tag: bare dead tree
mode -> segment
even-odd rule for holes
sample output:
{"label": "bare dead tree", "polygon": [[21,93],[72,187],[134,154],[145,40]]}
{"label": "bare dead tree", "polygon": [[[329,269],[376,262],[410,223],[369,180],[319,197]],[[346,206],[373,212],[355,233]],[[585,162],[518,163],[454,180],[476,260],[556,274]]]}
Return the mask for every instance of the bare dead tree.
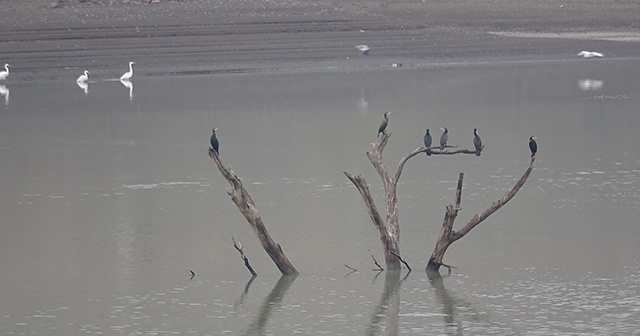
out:
{"label": "bare dead tree", "polygon": [[228,193],[232,200],[248,222],[259,240],[263,248],[274,262],[282,274],[298,274],[298,272],[285,255],[280,244],[276,243],[270,236],[261,218],[253,200],[243,185],[241,179],[232,171],[230,167],[224,165],[221,160],[219,154],[215,150],[209,149],[209,155],[217,166],[224,178],[228,181],[233,189]]}
{"label": "bare dead tree", "polygon": [[382,217],[376,206],[365,178],[361,175],[356,176],[346,172],[343,172],[352,183],[356,186],[362,197],[370,217],[374,225],[378,230],[383,247],[385,256],[385,262],[388,269],[397,269],[401,268],[399,255],[400,255],[399,247],[400,231],[398,220],[397,195],[396,191],[398,182],[407,161],[419,154],[431,150],[432,155],[476,154],[476,150],[460,149],[451,151],[443,150],[433,151],[433,149],[439,149],[439,147],[422,147],[418,148],[405,157],[401,159],[397,168],[395,174],[391,175],[383,163],[382,158],[383,151],[389,140],[391,133],[382,133],[374,144],[372,150],[365,152],[368,158],[378,173],[384,186],[386,215],[384,219]]}
{"label": "bare dead tree", "polygon": [[441,266],[452,268],[448,265],[442,263],[446,251],[451,244],[462,238],[483,221],[498,210],[513,198],[525,183],[533,169],[537,155],[532,155],[529,166],[524,173],[511,190],[510,190],[500,199],[492,204],[480,214],[475,214],[467,224],[458,231],[453,230],[454,222],[459,212],[462,195],[462,187],[464,174],[460,173],[456,191],[455,204],[449,204],[446,208],[445,215],[440,233],[433,252],[426,267],[427,271],[438,271]]}

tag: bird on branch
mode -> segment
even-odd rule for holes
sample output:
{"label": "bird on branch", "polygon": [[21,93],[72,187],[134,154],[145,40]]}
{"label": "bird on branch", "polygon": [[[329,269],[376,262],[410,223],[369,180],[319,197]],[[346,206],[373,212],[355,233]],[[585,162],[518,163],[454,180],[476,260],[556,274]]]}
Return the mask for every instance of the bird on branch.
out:
{"label": "bird on branch", "polygon": [[215,152],[219,154],[219,142],[217,138],[216,133],[217,128],[213,128],[212,130],[212,134],[210,140],[210,145],[213,150],[215,150]]}
{"label": "bird on branch", "polygon": [[389,114],[391,114],[391,112],[385,112],[383,118],[384,118],[382,122],[379,127],[377,136],[378,138],[381,133],[386,135],[385,131],[388,125],[389,119]]}
{"label": "bird on branch", "polygon": [[426,129],[426,132],[424,136],[424,144],[426,148],[427,148],[426,153],[427,156],[431,156],[431,150],[428,148],[431,147],[432,141],[432,137],[430,133],[429,129]]}
{"label": "bird on branch", "polygon": [[532,158],[537,152],[538,148],[537,142],[535,141],[536,137],[535,136],[531,136],[529,140],[529,146],[531,153]]}
{"label": "bird on branch", "polygon": [[481,155],[482,147],[483,147],[482,142],[478,134],[477,128],[474,128],[474,136],[473,141],[476,152],[475,153],[476,156],[480,156]]}
{"label": "bird on branch", "polygon": [[442,151],[446,147],[448,140],[449,137],[447,128],[441,128],[441,129],[443,132],[440,138],[440,150]]}

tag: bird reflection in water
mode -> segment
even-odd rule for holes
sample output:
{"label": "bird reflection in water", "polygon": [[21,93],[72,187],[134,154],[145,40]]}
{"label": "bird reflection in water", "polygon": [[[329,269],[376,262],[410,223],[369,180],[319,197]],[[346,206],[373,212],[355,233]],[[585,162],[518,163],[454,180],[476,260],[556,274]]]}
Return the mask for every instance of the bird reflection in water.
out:
{"label": "bird reflection in water", "polygon": [[76,81],[77,85],[82,89],[85,95],[88,95],[88,86],[87,82],[82,81]]}
{"label": "bird reflection in water", "polygon": [[129,97],[132,102],[133,98],[133,83],[128,80],[120,80],[120,81],[125,87],[129,89]]}
{"label": "bird reflection in water", "polygon": [[603,87],[604,82],[602,80],[586,79],[580,79],[579,81],[578,79],[578,84],[579,88],[583,91],[601,90]]}
{"label": "bird reflection in water", "polygon": [[4,97],[5,101],[5,105],[8,106],[9,104],[9,98],[10,90],[4,85],[0,85],[0,95]]}

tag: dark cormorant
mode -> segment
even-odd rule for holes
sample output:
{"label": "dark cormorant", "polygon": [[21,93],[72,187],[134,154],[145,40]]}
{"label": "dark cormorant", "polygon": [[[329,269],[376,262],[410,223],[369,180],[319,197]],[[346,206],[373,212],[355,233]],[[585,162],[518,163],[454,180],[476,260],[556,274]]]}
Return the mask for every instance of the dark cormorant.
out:
{"label": "dark cormorant", "polygon": [[482,146],[483,148],[481,138],[479,137],[478,132],[476,128],[474,128],[474,134],[473,143],[475,147],[476,152],[475,153],[476,156],[481,156]]}
{"label": "dark cormorant", "polygon": [[213,128],[212,130],[212,134],[210,140],[210,144],[212,149],[215,150],[219,155],[219,142],[216,136],[216,132],[217,128]]}
{"label": "dark cormorant", "polygon": [[448,129],[446,128],[442,128],[440,129],[444,131],[443,132],[440,138],[440,150],[444,150],[445,147],[448,141],[449,136],[448,135]]}
{"label": "dark cormorant", "polygon": [[381,133],[385,133],[385,130],[387,126],[389,121],[389,117],[388,117],[391,112],[385,112],[384,115],[384,119],[380,125],[378,131],[378,138]]}
{"label": "dark cormorant", "polygon": [[538,146],[537,147],[537,142],[535,141],[536,137],[535,136],[531,136],[529,140],[529,146],[531,153],[532,158],[537,152]]}
{"label": "dark cormorant", "polygon": [[428,148],[431,147],[432,142],[432,138],[430,134],[429,129],[426,129],[426,132],[424,136],[424,144],[426,148],[427,148],[426,153],[427,156],[431,156],[431,150]]}

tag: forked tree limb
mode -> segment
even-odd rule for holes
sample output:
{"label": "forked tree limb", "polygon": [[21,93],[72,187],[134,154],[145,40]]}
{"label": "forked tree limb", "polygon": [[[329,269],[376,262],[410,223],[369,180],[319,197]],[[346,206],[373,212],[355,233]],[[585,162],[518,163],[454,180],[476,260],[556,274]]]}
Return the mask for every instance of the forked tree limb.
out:
{"label": "forked tree limb", "polygon": [[228,193],[232,200],[248,222],[259,240],[263,248],[274,262],[282,274],[298,274],[298,272],[288,259],[282,250],[281,246],[272,239],[263,223],[255,204],[248,192],[244,187],[240,178],[228,167],[223,164],[218,153],[214,150],[210,149],[209,154],[223,176],[230,184],[233,189]]}
{"label": "forked tree limb", "polygon": [[516,183],[512,189],[505,194],[502,198],[495,202],[479,215],[475,214],[467,224],[457,232],[453,230],[454,222],[460,208],[462,189],[463,173],[460,174],[456,191],[456,196],[455,205],[451,204],[447,206],[444,220],[436,245],[427,265],[427,271],[438,271],[440,266],[444,266],[442,261],[447,248],[454,242],[460,239],[470,232],[475,227],[503,206],[512,199],[526,182],[534,167],[536,156],[531,157],[529,166],[522,176]]}
{"label": "forked tree limb", "polygon": [[[386,217],[384,222],[374,202],[365,179],[360,175],[356,176],[343,172],[356,187],[360,193],[363,199],[368,212],[373,223],[379,232],[385,254],[385,261],[388,269],[395,269],[400,268],[400,258],[396,257],[400,255],[399,247],[400,231],[398,219],[397,190],[397,185],[407,161],[412,158],[421,153],[425,153],[430,149],[432,154],[439,155],[466,154],[476,154],[475,150],[471,151],[466,149],[454,150],[439,150],[440,147],[418,148],[410,153],[405,157],[401,159],[394,175],[391,175],[384,165],[382,158],[382,154],[390,138],[391,133],[383,133],[378,137],[376,142],[372,144],[372,150],[365,152],[368,158],[380,177],[384,188],[385,199]],[[453,148],[457,146],[445,146],[448,148]],[[432,151],[437,148],[439,151]]]}

